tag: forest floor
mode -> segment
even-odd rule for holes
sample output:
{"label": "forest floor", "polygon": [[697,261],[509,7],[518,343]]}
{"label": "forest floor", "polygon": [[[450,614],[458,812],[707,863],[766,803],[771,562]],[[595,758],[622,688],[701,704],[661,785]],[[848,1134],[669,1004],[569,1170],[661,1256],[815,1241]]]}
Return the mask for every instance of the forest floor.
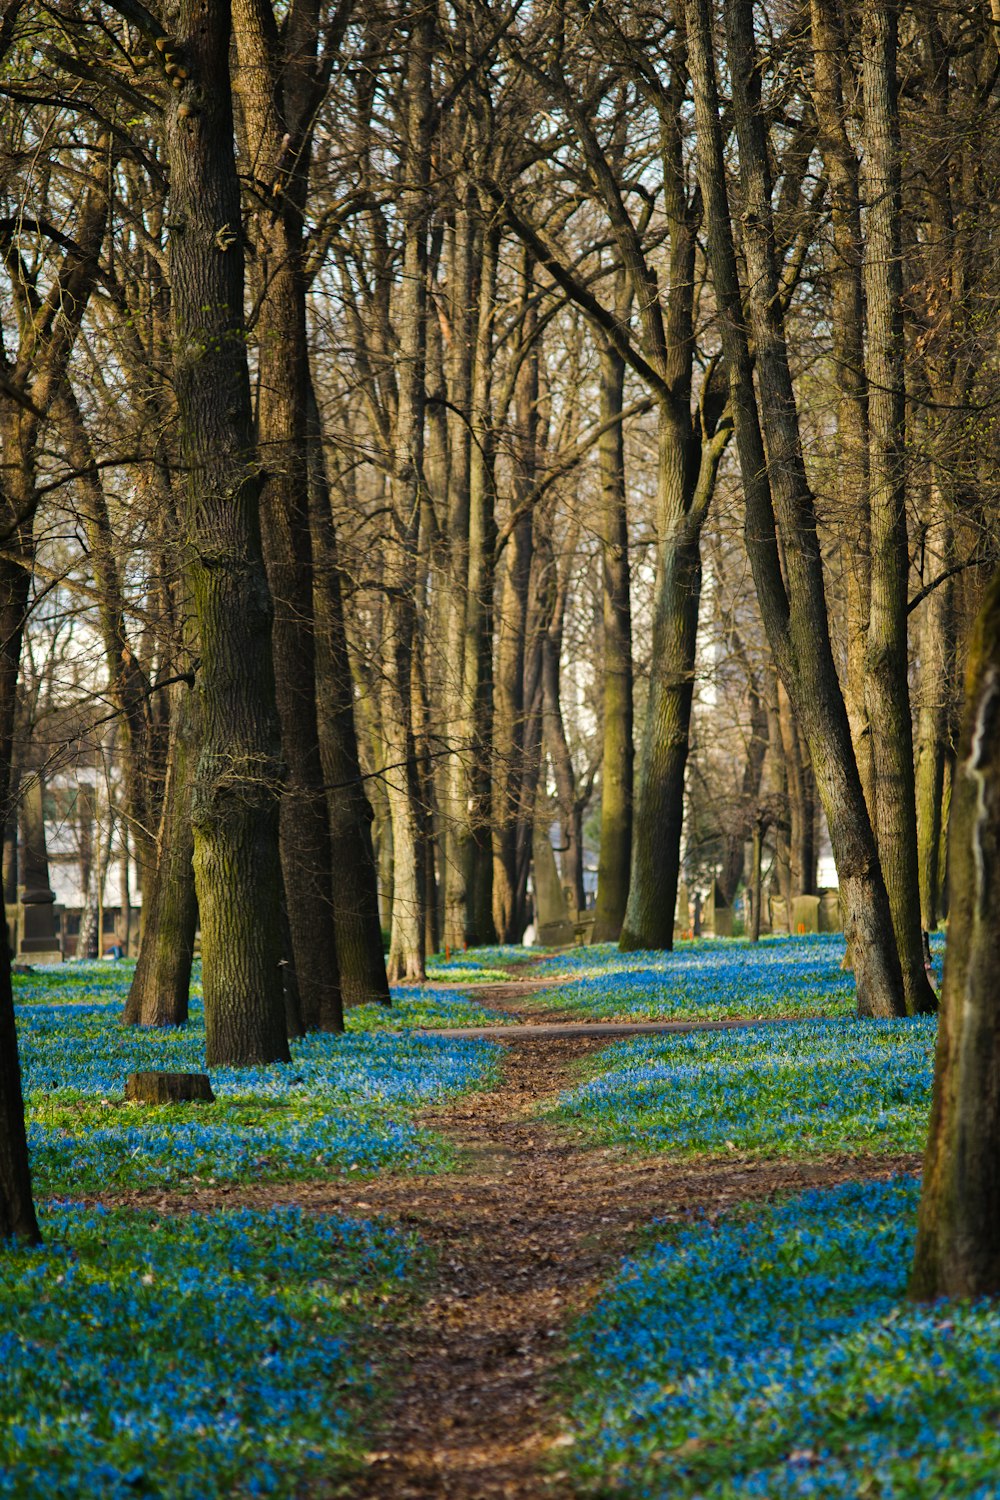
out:
{"label": "forest floor", "polygon": [[[356,1500],[525,1500],[573,1493],[559,1458],[572,1440],[560,1415],[558,1381],[568,1355],[565,1334],[628,1254],[648,1243],[652,1223],[712,1219],[739,1205],[848,1181],[881,1180],[919,1168],[917,1155],[835,1155],[816,1162],[744,1157],[641,1155],[621,1147],[597,1148],[574,1128],[536,1118],[537,1107],[580,1081],[580,1063],[607,1045],[601,1035],[582,1035],[571,1016],[532,1004],[532,995],[552,982],[532,980],[475,986],[475,1000],[533,1022],[546,1021],[542,1036],[526,1036],[508,1025],[490,1031],[505,1046],[499,1085],[426,1112],[421,1121],[459,1148],[461,1170],[432,1176],[384,1175],[372,1180],[228,1186],[156,1194],[156,1206],[166,1211],[295,1203],[310,1211],[382,1216],[417,1235],[431,1251],[431,1266],[419,1304],[373,1355],[378,1384],[395,1392],[368,1458],[368,1473],[329,1489],[312,1485],[309,1497],[348,1496]],[[112,1201],[150,1201],[150,1194],[125,1194]],[[647,1029],[615,1025],[616,1036]]]}

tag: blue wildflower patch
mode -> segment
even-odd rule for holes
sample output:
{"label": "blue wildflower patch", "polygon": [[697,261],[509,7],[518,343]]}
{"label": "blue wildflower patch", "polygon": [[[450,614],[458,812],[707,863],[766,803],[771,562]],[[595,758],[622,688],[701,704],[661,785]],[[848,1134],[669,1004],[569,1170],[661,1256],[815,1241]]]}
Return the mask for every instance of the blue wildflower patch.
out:
{"label": "blue wildflower patch", "polygon": [[[595,1019],[650,1020],[778,1019],[805,1016],[846,1016],[856,1013],[854,974],[841,968],[845,943],[840,933],[791,937],[771,937],[755,945],[743,940],[707,939],[678,943],[673,952],[620,952],[614,944],[595,945],[552,956],[537,969],[538,977],[563,976],[569,981],[533,996],[533,1003]],[[935,935],[931,947],[937,961],[941,955],[943,935]]]}
{"label": "blue wildflower patch", "polygon": [[602,1052],[593,1065],[594,1077],[562,1095],[546,1116],[581,1126],[593,1139],[649,1151],[670,1150],[679,1153],[734,1150],[761,1155],[805,1155],[844,1150],[897,1152],[923,1149],[930,1103],[937,1018],[923,1017],[897,1020],[817,1020],[717,1031],[627,1039]]}
{"label": "blue wildflower patch", "polygon": [[173,1217],[69,1205],[42,1208],[43,1247],[0,1256],[0,1495],[25,1498],[46,1493],[67,1500],[118,1500],[138,1496],[199,1500],[211,1495],[291,1496],[320,1474],[326,1482],[356,1471],[362,1452],[362,1421],[369,1424],[375,1391],[364,1351],[373,1326],[385,1322],[414,1261],[412,1242],[392,1230],[363,1221],[309,1216],[294,1208]]}
{"label": "blue wildflower patch", "polygon": [[453,1158],[446,1142],[414,1122],[415,1111],[492,1082],[500,1049],[490,1042],[419,1035],[406,1027],[398,1034],[352,1031],[346,1035],[314,1034],[293,1043],[293,1062],[261,1068],[213,1070],[210,1076],[217,1103],[185,1107],[134,1105],[123,1101],[125,1077],[136,1070],[202,1071],[205,1064],[202,1002],[192,999],[190,1024],[182,1028],[146,1030],[120,1026],[122,995],[108,1001],[104,973],[77,975],[66,965],[67,999],[53,1000],[54,980],[47,981],[47,998],[18,1003],[18,1022],[32,1168],[40,1193],[91,1192],[203,1183],[318,1178],[341,1172],[368,1174],[387,1169],[424,1172],[446,1168]]}
{"label": "blue wildflower patch", "polygon": [[947,1495],[950,1500],[995,1500],[1000,1469],[1000,1307],[991,1302],[913,1306],[904,1301],[919,1187],[911,1178],[814,1192],[743,1218],[689,1229],[625,1265],[573,1334],[572,1417],[576,1431],[570,1463],[579,1494],[733,1500],[742,1497],[879,1497],[908,1500]]}

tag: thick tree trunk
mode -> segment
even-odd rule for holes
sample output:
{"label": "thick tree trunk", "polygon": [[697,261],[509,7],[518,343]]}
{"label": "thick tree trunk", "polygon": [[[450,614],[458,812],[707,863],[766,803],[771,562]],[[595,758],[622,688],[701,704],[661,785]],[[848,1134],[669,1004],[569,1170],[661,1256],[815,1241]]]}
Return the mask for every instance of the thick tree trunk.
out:
{"label": "thick tree trunk", "polygon": [[[695,87],[699,173],[708,221],[710,252],[730,381],[746,507],[746,543],[770,646],[808,745],[835,852],[855,960],[859,1013],[879,1015],[905,1014],[899,959],[892,936],[891,918],[831,649],[813,500],[805,474],[772,254],[767,144],[753,92],[755,73],[752,20],[747,0],[729,0],[726,15],[744,198],[742,217],[749,289],[750,324],[756,348],[756,373],[769,436],[765,454],[730,219],[708,0],[687,0],[689,62]],[[776,515],[784,548],[787,588],[779,555]]]}
{"label": "thick tree trunk", "polygon": [[[634,746],[631,610],[630,606],[628,528],[622,422],[615,423],[600,438],[603,656],[600,854],[593,942],[619,940],[627,903],[631,860]],[[620,415],[624,398],[625,360],[604,341],[599,351],[601,425]]]}
{"label": "thick tree trunk", "polygon": [[[302,247],[302,201],[307,190],[309,121],[297,118],[296,85],[310,98],[309,75],[317,44],[317,21],[312,4],[294,6],[290,37],[295,56],[284,59],[270,0],[232,0],[238,66],[236,78],[248,159],[255,180],[280,185],[279,207],[259,214],[255,266],[258,289],[257,431],[262,462],[261,520],[264,554],[274,609],[272,646],[283,758],[287,769],[280,810],[281,863],[302,1018],[306,1029],[343,1030],[332,893],[332,852],[317,728],[312,543],[310,534],[307,441],[308,356]],[[289,181],[280,180],[293,135],[295,168]]]}
{"label": "thick tree trunk", "polygon": [[174,684],[166,774],[155,868],[143,892],[144,917],[142,942],[123,1017],[123,1024],[138,1024],[146,1027],[179,1026],[187,1023],[191,973],[197,917],[193,861],[194,839],[191,821],[191,799],[198,748],[196,697],[187,683]]}
{"label": "thick tree trunk", "polygon": [[966,678],[966,709],[956,768],[949,846],[951,902],[931,1115],[910,1294],[921,1301],[943,1296],[967,1298],[994,1296],[1000,1291],[1000,1006],[996,982],[997,931],[1000,926],[1000,615],[1000,581],[990,586],[970,642]]}
{"label": "thick tree trunk", "polygon": [[180,427],[180,454],[186,472],[185,516],[191,585],[202,651],[199,683],[202,737],[193,791],[194,862],[201,921],[208,1065],[248,1065],[288,1059],[281,976],[280,871],[277,818],[283,777],[271,647],[272,608],[262,556],[259,523],[259,481],[254,446],[243,312],[243,251],[228,66],[230,19],[227,0],[181,0],[176,36],[190,75],[180,91],[171,90],[166,128],[171,189],[171,282],[175,348],[174,383]]}
{"label": "thick tree trunk", "polygon": [[868,199],[864,277],[868,331],[866,362],[869,392],[869,466],[871,541],[871,598],[866,650],[866,707],[872,731],[875,831],[902,969],[906,1008],[911,1013],[934,1011],[937,1002],[925,972],[921,934],[912,730],[908,683],[907,600],[909,562],[906,512],[905,435],[905,381],[902,309],[901,176],[897,76],[897,8],[894,0],[866,0],[863,19],[866,190]]}
{"label": "thick tree trunk", "polygon": [[460,792],[455,805],[460,819],[456,833],[456,856],[463,864],[465,897],[464,942],[472,947],[493,941],[492,890],[491,801],[489,749],[492,736],[493,700],[492,664],[495,519],[494,431],[492,409],[493,339],[499,235],[492,227],[484,232],[480,267],[478,312],[471,392],[472,426],[470,477],[468,567],[465,596],[460,744]]}

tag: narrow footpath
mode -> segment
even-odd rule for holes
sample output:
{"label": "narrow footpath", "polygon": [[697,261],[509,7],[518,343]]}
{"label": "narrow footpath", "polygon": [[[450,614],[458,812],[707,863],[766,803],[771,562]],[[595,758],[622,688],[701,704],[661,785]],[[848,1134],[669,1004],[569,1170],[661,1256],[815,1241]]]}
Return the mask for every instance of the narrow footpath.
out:
{"label": "narrow footpath", "polygon": [[[383,1354],[384,1369],[397,1393],[365,1477],[337,1493],[361,1500],[532,1500],[573,1494],[563,1462],[571,1440],[557,1405],[558,1370],[567,1357],[566,1331],[626,1255],[648,1236],[650,1222],[720,1215],[741,1202],[861,1178],[883,1178],[919,1167],[918,1157],[838,1157],[815,1163],[726,1159],[674,1160],[588,1147],[577,1133],[532,1118],[538,1104],[577,1082],[579,1060],[601,1049],[607,1039],[579,1035],[573,1026],[553,1020],[545,1038],[510,1037],[511,1027],[490,1033],[507,1044],[498,1088],[427,1113],[424,1123],[451,1138],[468,1164],[463,1172],[430,1178],[377,1180],[340,1189],[331,1208],[380,1213],[419,1234],[437,1256],[437,1269],[429,1296]],[[476,985],[475,997],[494,1007],[500,997]]]}

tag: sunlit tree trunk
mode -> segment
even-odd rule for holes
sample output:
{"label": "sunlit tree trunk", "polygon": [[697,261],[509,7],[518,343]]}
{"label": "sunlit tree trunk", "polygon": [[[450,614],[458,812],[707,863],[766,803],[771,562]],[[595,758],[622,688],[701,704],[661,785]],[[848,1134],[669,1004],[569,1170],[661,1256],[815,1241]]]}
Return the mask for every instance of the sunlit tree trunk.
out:
{"label": "sunlit tree trunk", "polygon": [[1000,1290],[1000,998],[996,983],[997,932],[1000,927],[1000,645],[1000,581],[990,586],[970,642],[967,665],[965,718],[957,758],[949,840],[950,913],[931,1115],[910,1292],[916,1298],[995,1296]]}
{"label": "sunlit tree trunk", "polygon": [[[618,940],[627,906],[632,837],[633,769],[634,765],[632,643],[629,573],[628,520],[626,492],[623,424],[619,421],[607,429],[599,441],[601,507],[603,660],[600,854],[593,942]],[[599,348],[600,412],[602,425],[621,415],[624,397],[625,361],[605,340]]]}

